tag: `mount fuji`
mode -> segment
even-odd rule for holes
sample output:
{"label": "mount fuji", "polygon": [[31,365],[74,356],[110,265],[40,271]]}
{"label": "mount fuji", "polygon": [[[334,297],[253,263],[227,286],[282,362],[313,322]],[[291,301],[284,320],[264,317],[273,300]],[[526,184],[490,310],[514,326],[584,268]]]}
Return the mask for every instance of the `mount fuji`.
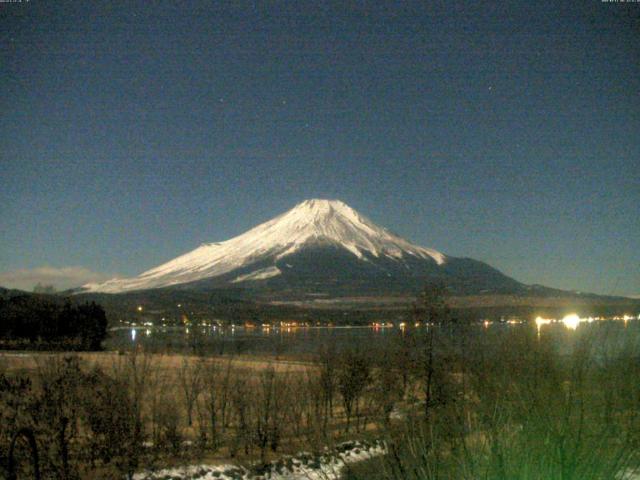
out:
{"label": "mount fuji", "polygon": [[402,294],[413,294],[427,282],[442,281],[452,292],[460,294],[493,293],[521,293],[528,287],[477,260],[449,256],[432,249],[415,245],[377,225],[341,201],[314,199],[304,201],[288,211],[234,238],[221,242],[203,244],[194,250],[132,278],[113,279],[105,282],[84,285],[80,291],[87,293],[119,293],[171,287],[185,289],[206,289],[234,287],[276,296],[332,296]]}

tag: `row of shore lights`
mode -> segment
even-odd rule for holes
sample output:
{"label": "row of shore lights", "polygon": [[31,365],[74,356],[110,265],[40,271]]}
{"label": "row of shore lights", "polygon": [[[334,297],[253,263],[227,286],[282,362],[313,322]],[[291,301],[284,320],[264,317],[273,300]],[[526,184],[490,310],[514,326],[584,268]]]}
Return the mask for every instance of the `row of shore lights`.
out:
{"label": "row of shore lights", "polygon": [[[578,325],[584,322],[589,323],[603,319],[599,317],[590,317],[582,318],[575,314],[568,314],[560,320],[566,327],[573,330],[577,329]],[[535,320],[535,322],[538,332],[542,326],[557,322],[557,320],[545,318],[538,316]],[[635,317],[626,315],[619,317],[613,317],[613,320],[622,320],[625,322],[636,318]],[[393,323],[376,323],[373,324],[374,328],[387,327],[394,327]],[[406,328],[406,322],[401,322],[398,326],[402,329]],[[143,308],[141,305],[137,307],[137,312],[142,312]],[[484,324],[485,328],[489,325],[489,321],[485,320]],[[263,328],[268,327],[271,325],[263,324]],[[419,321],[415,325],[415,327],[421,326],[420,325]],[[640,315],[638,315],[636,319],[640,320]],[[298,326],[294,322],[291,326]],[[286,327],[290,326],[289,324],[285,324]],[[176,306],[181,307],[181,303]]]}
{"label": "row of shore lights", "polygon": [[[575,314],[569,314],[564,317],[559,321],[564,324],[568,328],[574,330],[576,329],[580,323],[590,323],[594,321],[603,320],[602,318],[598,317],[588,317],[582,318]],[[543,325],[547,325],[552,323],[557,322],[557,320],[538,317],[534,320],[539,331]],[[619,317],[613,317],[613,320],[622,320],[626,323],[627,321],[635,319],[635,317],[627,315]],[[640,320],[640,315],[638,315],[638,319]]]}

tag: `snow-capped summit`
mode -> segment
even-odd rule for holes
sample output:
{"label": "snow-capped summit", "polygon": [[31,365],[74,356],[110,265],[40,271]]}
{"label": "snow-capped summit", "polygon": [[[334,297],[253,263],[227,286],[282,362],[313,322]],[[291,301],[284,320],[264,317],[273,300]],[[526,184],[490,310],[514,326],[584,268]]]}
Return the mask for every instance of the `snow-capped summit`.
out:
{"label": "snow-capped summit", "polygon": [[412,244],[377,225],[341,201],[337,200],[311,199],[300,203],[290,210],[230,240],[202,245],[194,250],[130,279],[113,279],[103,283],[84,285],[84,291],[115,293],[176,285],[232,274],[229,283],[253,282],[282,275],[282,268],[293,268],[285,259],[305,251],[329,247],[335,251],[343,251],[359,262],[370,263],[379,260],[386,264],[390,261],[405,263],[419,261],[426,262],[436,268],[445,264],[449,258],[440,252]]}

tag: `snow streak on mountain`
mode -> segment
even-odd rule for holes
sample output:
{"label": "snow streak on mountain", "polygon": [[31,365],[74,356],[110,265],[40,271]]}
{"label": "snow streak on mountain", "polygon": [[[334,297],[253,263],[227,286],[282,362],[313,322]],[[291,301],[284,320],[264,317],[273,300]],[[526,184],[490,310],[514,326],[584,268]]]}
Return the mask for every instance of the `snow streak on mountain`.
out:
{"label": "snow streak on mountain", "polygon": [[[372,222],[341,201],[313,199],[302,202],[289,211],[234,238],[223,242],[204,244],[190,252],[133,278],[125,279],[113,279],[103,283],[84,285],[84,291],[116,293],[177,285],[220,276],[239,270],[244,272],[231,279],[231,283],[253,282],[279,276],[282,272],[276,264],[290,256],[308,249],[329,247],[346,251],[361,263],[379,259],[402,261],[406,259],[427,261],[436,268],[446,263],[449,258],[439,252],[412,244]],[[257,269],[250,270],[254,263]]]}

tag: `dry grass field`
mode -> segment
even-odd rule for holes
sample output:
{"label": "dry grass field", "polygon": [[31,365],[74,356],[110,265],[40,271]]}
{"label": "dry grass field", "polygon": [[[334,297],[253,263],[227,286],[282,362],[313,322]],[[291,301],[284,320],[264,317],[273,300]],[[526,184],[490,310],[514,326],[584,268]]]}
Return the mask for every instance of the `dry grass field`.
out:
{"label": "dry grass field", "polygon": [[[8,378],[29,378],[29,391],[16,393],[24,407],[17,407],[19,412],[44,402],[53,402],[45,430],[55,432],[61,418],[73,417],[66,448],[76,459],[78,472],[90,479],[112,474],[114,469],[139,468],[141,464],[168,466],[185,462],[205,462],[209,464],[265,462],[285,454],[294,454],[303,450],[317,451],[340,440],[369,434],[377,428],[373,398],[364,400],[364,384],[350,399],[348,416],[337,392],[337,378],[323,378],[322,366],[317,363],[275,359],[271,357],[202,357],[177,354],[156,354],[133,350],[128,352],[72,353],[48,352],[0,352],[0,372]],[[126,447],[103,458],[83,457],[83,445],[105,442],[101,449],[112,450],[114,439],[122,435],[122,428],[131,429],[120,440]],[[5,395],[1,400],[12,406],[16,402]],[[123,456],[118,467],[113,465],[115,455]],[[323,387],[322,382],[330,381],[332,385]],[[26,423],[41,422],[27,418]],[[87,469],[87,463],[98,466]],[[126,457],[136,457],[133,463]]]}
{"label": "dry grass field", "polygon": [[[0,369],[7,372],[14,373],[22,372],[27,373],[33,373],[42,365],[53,360],[71,356],[77,357],[86,368],[98,367],[103,369],[107,369],[115,366],[122,362],[123,355],[117,352],[84,352],[70,353],[66,352],[16,351],[0,351]],[[259,356],[242,355],[235,357],[207,357],[206,361],[225,365],[229,364],[234,368],[239,368],[257,372],[270,368],[274,369],[278,372],[304,372],[314,367],[314,363],[285,359],[280,359],[270,356],[259,357]],[[178,371],[185,361],[196,361],[197,357],[181,354],[167,354],[149,353],[145,355],[153,366],[167,371]]]}

